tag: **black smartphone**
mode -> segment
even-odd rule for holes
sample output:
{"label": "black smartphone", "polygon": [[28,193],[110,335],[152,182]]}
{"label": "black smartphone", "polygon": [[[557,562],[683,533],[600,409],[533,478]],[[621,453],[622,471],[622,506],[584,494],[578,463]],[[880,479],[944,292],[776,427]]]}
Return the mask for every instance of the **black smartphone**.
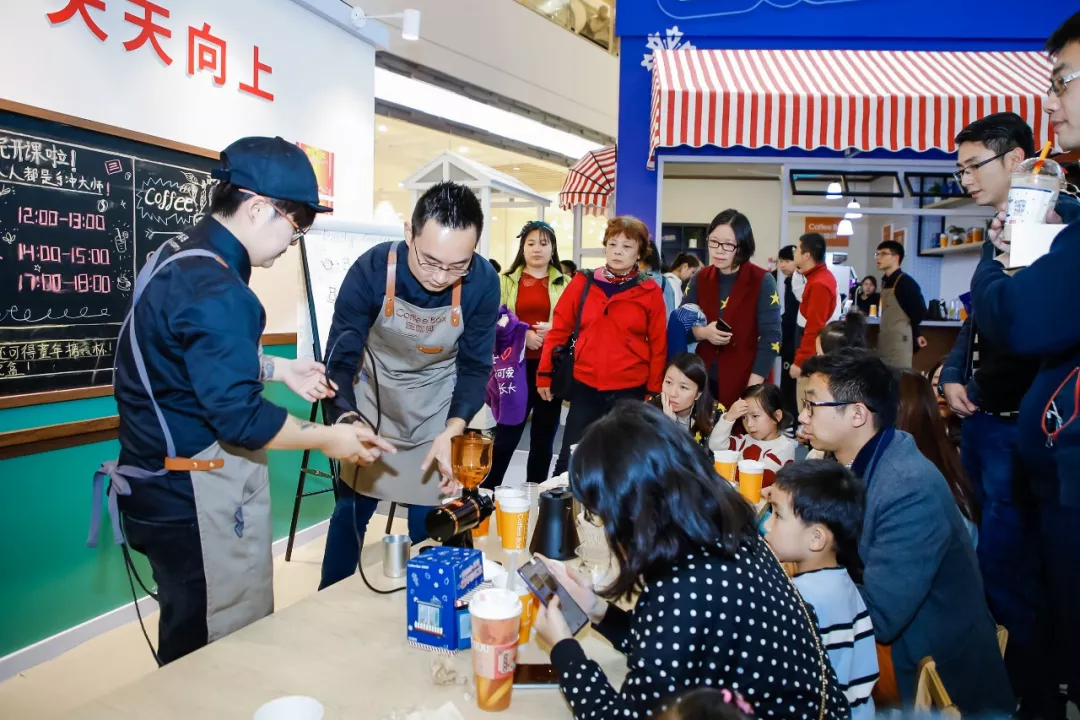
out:
{"label": "black smartphone", "polygon": [[729,333],[733,332],[732,327],[722,319],[718,319],[715,323],[718,329]]}
{"label": "black smartphone", "polygon": [[514,670],[513,687],[518,688],[543,688],[558,687],[558,673],[552,664],[518,664]]}
{"label": "black smartphone", "polygon": [[534,558],[531,562],[518,569],[518,573],[533,593],[547,607],[551,599],[556,596],[559,598],[561,611],[572,634],[576,635],[588,622],[588,617],[568,593],[551,574],[543,562]]}

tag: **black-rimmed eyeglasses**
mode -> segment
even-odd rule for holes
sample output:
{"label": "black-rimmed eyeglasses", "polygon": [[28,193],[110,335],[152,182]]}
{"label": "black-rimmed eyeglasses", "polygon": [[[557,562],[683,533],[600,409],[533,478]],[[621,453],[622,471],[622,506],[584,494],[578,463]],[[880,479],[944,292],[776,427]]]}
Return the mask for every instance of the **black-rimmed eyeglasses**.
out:
{"label": "black-rimmed eyeglasses", "polygon": [[875,412],[872,407],[858,401],[822,401],[818,402],[807,400],[803,400],[803,409],[806,413],[808,417],[812,417],[815,408],[831,407],[835,408],[858,404],[864,404],[871,413]]}
{"label": "black-rimmed eyeglasses", "polygon": [[453,277],[464,277],[469,273],[472,263],[472,257],[464,267],[450,268],[440,265],[424,261],[417,250],[415,240],[411,244],[416,257],[417,262],[421,269],[428,273],[443,272]]}
{"label": "black-rimmed eyeglasses", "polygon": [[965,176],[969,173],[979,169],[995,160],[999,159],[1013,150],[1011,148],[1006,151],[985,160],[965,166],[954,172],[952,174],[958,183],[962,183]]}

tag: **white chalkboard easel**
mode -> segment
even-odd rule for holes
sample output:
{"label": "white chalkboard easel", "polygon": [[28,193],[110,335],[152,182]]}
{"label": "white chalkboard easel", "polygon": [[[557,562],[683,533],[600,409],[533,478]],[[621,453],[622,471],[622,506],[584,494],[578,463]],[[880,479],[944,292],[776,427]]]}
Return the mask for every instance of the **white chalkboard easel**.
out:
{"label": "white chalkboard easel", "polygon": [[[384,225],[320,217],[300,243],[302,269],[305,292],[298,311],[297,356],[325,360],[326,344],[332,321],[337,291],[352,265],[363,253],[379,244],[404,239],[404,225]],[[333,481],[337,475],[337,462],[330,460],[330,473],[308,467],[311,451],[305,450],[302,458],[286,550],[285,560],[290,562],[298,520],[301,501],[305,497],[334,491],[332,487],[305,492],[306,475],[312,475]],[[320,403],[314,402],[311,408],[309,422],[316,422]]]}

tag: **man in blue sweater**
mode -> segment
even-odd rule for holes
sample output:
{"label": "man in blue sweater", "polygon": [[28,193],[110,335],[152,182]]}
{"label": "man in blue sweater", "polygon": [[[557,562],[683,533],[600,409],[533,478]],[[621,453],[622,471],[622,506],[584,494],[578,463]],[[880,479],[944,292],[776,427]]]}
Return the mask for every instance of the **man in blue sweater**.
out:
{"label": "man in blue sweater", "polygon": [[[1055,239],[1048,254],[1010,277],[988,247],[972,279],[972,300],[982,333],[994,343],[1018,355],[1040,357],[1040,369],[1021,404],[1018,425],[1018,448],[1030,475],[1038,507],[1039,543],[1047,581],[1046,594],[1050,604],[1049,628],[1057,648],[1054,665],[1060,669],[1056,679],[1068,685],[1071,701],[1080,702],[1080,567],[1080,423],[1077,423],[1080,364],[1080,315],[1075,312],[1075,273],[1080,264],[1080,221],[1073,221]],[[1045,46],[1054,63],[1045,109],[1060,146],[1067,150],[1080,150],[1080,13],[1075,14],[1054,33]],[[1001,214],[988,235],[1001,251],[1009,250],[999,234]]]}

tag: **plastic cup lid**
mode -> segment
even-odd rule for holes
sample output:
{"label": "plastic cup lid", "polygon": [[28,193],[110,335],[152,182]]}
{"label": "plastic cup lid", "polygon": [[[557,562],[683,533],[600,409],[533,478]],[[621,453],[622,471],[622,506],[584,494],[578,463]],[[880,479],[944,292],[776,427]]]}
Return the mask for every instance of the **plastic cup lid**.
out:
{"label": "plastic cup lid", "polygon": [[495,490],[495,496],[499,498],[501,503],[504,497],[512,497],[516,496],[525,497],[525,490],[519,487],[498,486]]}
{"label": "plastic cup lid", "polygon": [[754,460],[743,460],[738,463],[738,467],[741,472],[751,473],[762,472],[764,471],[764,465],[758,461]]}
{"label": "plastic cup lid", "polygon": [[470,614],[475,617],[488,620],[502,620],[517,618],[521,615],[522,605],[517,592],[500,588],[488,588],[475,593],[469,603]]}
{"label": "plastic cup lid", "polygon": [[738,456],[738,452],[733,450],[714,451],[714,457],[716,461],[733,462],[737,460]]}

